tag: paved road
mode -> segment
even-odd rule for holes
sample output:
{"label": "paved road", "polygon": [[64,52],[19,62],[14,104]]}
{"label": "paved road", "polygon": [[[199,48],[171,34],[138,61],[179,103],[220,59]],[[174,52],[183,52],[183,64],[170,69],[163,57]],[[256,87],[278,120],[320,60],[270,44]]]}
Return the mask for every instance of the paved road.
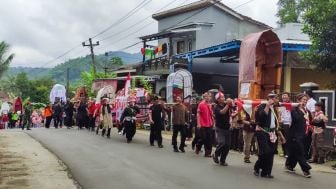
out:
{"label": "paved road", "polygon": [[230,153],[228,159],[229,167],[224,167],[214,164],[211,159],[194,154],[188,145],[186,153],[174,153],[167,139],[165,143],[165,148],[161,149],[149,146],[148,141],[148,136],[137,133],[132,144],[127,144],[125,138],[116,134],[116,130],[113,130],[111,139],[104,138],[84,130],[50,129],[40,129],[34,129],[28,132],[31,136],[39,141],[53,152],[68,165],[72,174],[79,183],[86,189],[105,189],[109,188],[120,189],[128,189],[132,188],[141,189],[178,189],[182,188],[203,189],[209,188],[213,189],[226,188],[246,189],[247,188],[268,188],[273,189],[296,188],[322,189],[327,188],[336,188],[335,174],[317,172],[313,170],[311,179],[307,179],[301,176],[301,171],[297,171],[297,175],[284,172],[283,165],[279,162],[275,163],[273,173],[275,179],[268,179],[256,177],[252,174],[252,164],[247,165],[242,163],[242,155],[237,153]]}

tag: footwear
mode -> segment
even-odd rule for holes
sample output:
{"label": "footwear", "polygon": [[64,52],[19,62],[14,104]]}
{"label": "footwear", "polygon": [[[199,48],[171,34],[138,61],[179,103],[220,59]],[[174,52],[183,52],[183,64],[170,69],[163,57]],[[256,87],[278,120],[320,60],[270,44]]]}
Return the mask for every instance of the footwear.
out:
{"label": "footwear", "polygon": [[285,168],[287,172],[294,173],[295,173],[295,170],[294,169],[289,167],[290,166],[286,166]]}
{"label": "footwear", "polygon": [[217,164],[219,164],[218,156],[214,155],[213,156],[213,161]]}
{"label": "footwear", "polygon": [[311,175],[309,171],[305,172],[303,172],[304,177],[309,178],[311,178]]}
{"label": "footwear", "polygon": [[333,170],[336,170],[336,164],[331,166]]}
{"label": "footwear", "polygon": [[255,176],[259,176],[259,172],[258,171],[254,171],[253,173]]}
{"label": "footwear", "polygon": [[176,147],[174,147],[174,152],[179,152],[178,148]]}
{"label": "footwear", "polygon": [[179,150],[183,153],[185,153],[185,151],[183,147],[180,147]]}
{"label": "footwear", "polygon": [[220,165],[223,166],[227,166],[229,165],[225,162],[220,162]]}
{"label": "footwear", "polygon": [[192,150],[196,149],[195,148],[195,145],[192,145]]}
{"label": "footwear", "polygon": [[317,163],[317,159],[311,159],[307,161],[310,163]]}
{"label": "footwear", "polygon": [[319,158],[318,162],[316,163],[319,164],[324,164],[325,163],[324,158]]}
{"label": "footwear", "polygon": [[247,163],[251,163],[251,162],[249,159],[245,159],[244,162]]}
{"label": "footwear", "polygon": [[212,156],[211,154],[207,154],[205,155],[204,156],[204,157],[209,158],[213,157]]}
{"label": "footwear", "polygon": [[273,179],[275,177],[269,174],[266,175],[261,175],[261,177],[266,178]]}
{"label": "footwear", "polygon": [[130,143],[132,140],[133,139],[127,139],[127,143]]}
{"label": "footwear", "polygon": [[154,144],[152,143],[150,143],[150,146],[154,146]]}
{"label": "footwear", "polygon": [[159,148],[163,148],[163,145],[158,145]]}
{"label": "footwear", "polygon": [[195,153],[198,155],[200,151],[200,150],[196,148]]}

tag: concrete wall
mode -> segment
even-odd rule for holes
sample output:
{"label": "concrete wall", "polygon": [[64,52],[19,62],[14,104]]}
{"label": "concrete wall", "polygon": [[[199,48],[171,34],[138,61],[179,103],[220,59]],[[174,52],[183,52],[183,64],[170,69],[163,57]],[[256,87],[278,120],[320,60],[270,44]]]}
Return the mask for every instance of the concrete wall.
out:
{"label": "concrete wall", "polygon": [[332,74],[327,72],[321,72],[315,71],[308,69],[298,69],[292,68],[291,71],[291,92],[298,92],[301,90],[300,89],[299,85],[306,82],[312,82],[316,83],[320,85],[319,88],[321,90],[325,90],[331,81],[335,80],[336,78],[336,73]]}

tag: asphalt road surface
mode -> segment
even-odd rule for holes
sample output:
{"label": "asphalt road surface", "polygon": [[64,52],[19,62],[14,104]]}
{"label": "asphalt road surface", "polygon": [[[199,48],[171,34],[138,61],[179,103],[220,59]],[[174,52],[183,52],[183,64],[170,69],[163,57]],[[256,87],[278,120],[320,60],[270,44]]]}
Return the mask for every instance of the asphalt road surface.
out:
{"label": "asphalt road surface", "polygon": [[[86,130],[70,129],[47,129],[41,128],[26,132],[39,141],[47,148],[58,156],[69,168],[71,173],[83,188],[90,189],[129,189],[133,188],[138,189],[178,189],[182,188],[203,189],[218,189],[226,188],[245,189],[249,188],[290,189],[296,188],[309,189],[317,188],[319,189],[336,188],[336,174],[318,172],[313,170],[311,179],[304,178],[299,168],[296,168],[298,174],[291,174],[284,171],[282,162],[275,162],[273,170],[274,179],[267,179],[254,176],[252,172],[253,168],[253,164],[245,164],[242,162],[243,156],[238,153],[230,153],[227,161],[229,166],[225,167],[214,164],[211,158],[205,158],[201,155],[197,155],[191,150],[190,145],[186,148],[186,153],[174,153],[170,144],[170,140],[164,140],[164,148],[153,147],[149,145],[148,138],[146,134],[137,133],[132,143],[128,144],[123,136],[117,134],[115,127],[112,133],[111,139],[104,138]],[[255,157],[251,160],[255,163]]]}

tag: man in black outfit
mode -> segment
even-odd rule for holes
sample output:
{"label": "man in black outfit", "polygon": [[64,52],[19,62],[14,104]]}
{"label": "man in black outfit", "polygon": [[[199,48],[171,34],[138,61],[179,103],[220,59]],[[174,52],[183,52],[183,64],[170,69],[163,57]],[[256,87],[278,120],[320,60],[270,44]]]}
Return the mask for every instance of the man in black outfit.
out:
{"label": "man in black outfit", "polygon": [[266,178],[274,178],[271,174],[273,165],[274,155],[276,149],[276,145],[275,140],[271,140],[271,136],[275,136],[275,132],[279,124],[276,111],[275,112],[274,104],[276,104],[278,100],[276,94],[270,93],[267,98],[268,102],[265,104],[260,104],[255,114],[257,127],[255,135],[257,139],[259,152],[258,159],[255,164],[254,169],[254,175],[259,176],[260,169],[261,171],[260,176]]}
{"label": "man in black outfit", "polygon": [[292,124],[289,130],[288,137],[288,147],[289,155],[286,162],[286,167],[287,171],[291,172],[295,172],[294,168],[298,162],[306,178],[310,178],[311,176],[310,171],[311,167],[307,162],[305,157],[304,140],[306,136],[306,127],[309,121],[310,113],[305,108],[307,102],[307,98],[305,94],[300,94],[296,97],[299,103],[298,107],[296,107],[291,111],[292,123]]}
{"label": "man in black outfit", "polygon": [[159,148],[163,148],[162,141],[162,136],[161,132],[163,128],[164,127],[163,122],[165,115],[165,111],[163,105],[159,103],[159,99],[156,95],[153,99],[154,101],[153,105],[150,108],[151,112],[149,115],[149,119],[151,124],[150,135],[150,145],[153,146],[154,146],[154,140],[157,140],[158,146]]}
{"label": "man in black outfit", "polygon": [[61,121],[62,119],[63,109],[60,101],[57,102],[56,101],[53,107],[53,115],[54,123],[54,127],[57,129],[60,124],[60,126],[62,125]]}
{"label": "man in black outfit", "polygon": [[[226,159],[230,149],[231,140],[230,125],[230,118],[231,114],[232,104],[233,103],[231,99],[227,99],[225,103],[225,98],[223,93],[219,92],[216,96],[217,104],[214,110],[215,115],[216,127],[217,143],[217,147],[213,156],[213,160],[216,164],[220,163],[220,165],[227,166]],[[217,159],[220,157],[220,160]]]}

